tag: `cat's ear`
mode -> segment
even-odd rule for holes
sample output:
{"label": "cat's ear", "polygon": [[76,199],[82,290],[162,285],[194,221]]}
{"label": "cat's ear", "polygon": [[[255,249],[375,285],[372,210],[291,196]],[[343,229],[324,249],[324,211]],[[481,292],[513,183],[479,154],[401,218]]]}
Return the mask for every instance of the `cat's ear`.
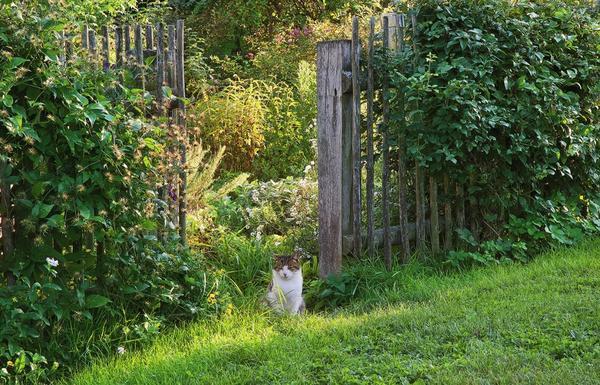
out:
{"label": "cat's ear", "polygon": [[300,261],[302,259],[303,255],[302,249],[297,249],[292,253],[291,258],[296,261]]}

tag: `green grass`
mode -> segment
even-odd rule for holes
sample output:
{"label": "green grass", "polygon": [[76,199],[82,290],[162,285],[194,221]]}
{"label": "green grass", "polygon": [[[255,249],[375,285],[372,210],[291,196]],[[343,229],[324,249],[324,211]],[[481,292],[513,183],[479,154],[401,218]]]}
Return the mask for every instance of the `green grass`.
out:
{"label": "green grass", "polygon": [[100,362],[72,378],[72,385],[126,384],[425,384],[600,384],[600,240],[594,240],[572,249],[565,249],[543,255],[528,265],[513,265],[484,268],[450,276],[441,276],[405,269],[392,273],[378,273],[375,267],[360,265],[353,268],[365,270],[365,288],[349,307],[329,313],[311,314],[300,317],[279,317],[266,313],[246,311],[213,323],[203,322],[182,328],[162,337],[152,346],[141,352],[128,352],[114,360]]}

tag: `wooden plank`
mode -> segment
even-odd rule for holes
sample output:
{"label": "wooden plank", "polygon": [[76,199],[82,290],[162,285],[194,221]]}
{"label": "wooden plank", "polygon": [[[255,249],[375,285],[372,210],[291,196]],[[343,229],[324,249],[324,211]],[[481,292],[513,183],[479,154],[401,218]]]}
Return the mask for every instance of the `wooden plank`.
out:
{"label": "wooden plank", "polygon": [[[390,113],[389,102],[389,74],[384,72],[382,84],[382,95],[383,113],[381,129],[382,133],[382,160],[383,164],[382,177],[382,198],[383,236],[384,240],[383,249],[385,265],[388,270],[391,270],[392,264],[390,226],[390,209],[389,194],[390,170],[389,147],[389,117]],[[383,16],[383,49],[387,60],[390,29],[389,28],[389,17]]]}
{"label": "wooden plank", "polygon": [[[175,54],[176,50],[176,31],[174,25],[168,25],[168,37],[166,61],[167,84],[173,91],[176,96]],[[169,217],[176,227],[179,223],[179,214],[178,209],[179,207],[175,200],[171,198],[171,191],[177,195],[178,189],[176,186],[178,183],[178,173],[169,172],[167,182],[169,191],[168,198]],[[176,139],[177,133],[173,131],[177,129],[176,120],[177,110],[171,110],[169,113],[168,130],[171,137]],[[173,142],[169,147],[169,159],[175,159],[178,150]],[[171,160],[176,167],[179,167],[179,160]]]}
{"label": "wooden plank", "polygon": [[[137,71],[136,71],[141,88],[145,91],[145,74],[144,57],[142,35],[142,28],[140,25],[136,25],[135,30],[134,44],[135,50],[135,56]],[[142,102],[143,104],[143,97]]]}
{"label": "wooden plank", "polygon": [[[0,160],[0,232],[2,243],[2,257],[5,258],[12,256],[14,249],[14,233],[13,222],[11,184],[2,176],[8,174],[7,169],[9,166],[7,161]],[[7,283],[9,287],[15,285],[15,277],[10,271],[6,270],[4,273]]]}
{"label": "wooden plank", "polygon": [[397,14],[393,12],[388,12],[390,13],[385,13],[381,15],[381,20],[382,26],[384,22],[384,18],[388,18],[388,25],[387,44],[388,48],[392,51],[396,51],[398,46],[397,31],[398,25],[398,21]]}
{"label": "wooden plank", "polygon": [[[183,140],[180,146],[180,171],[179,202],[179,230],[180,240],[183,245],[187,245],[187,223],[186,219],[187,211],[187,137],[185,109],[185,105],[181,104],[179,110],[179,114],[178,118]],[[176,24],[176,57],[175,61],[176,71],[177,97],[185,98],[184,48],[184,20],[178,20]]]}
{"label": "wooden plank", "polygon": [[124,45],[125,61],[126,65],[131,65],[132,54],[133,52],[131,49],[131,30],[130,25],[125,25],[124,28]]}
{"label": "wooden plank", "polygon": [[89,46],[89,29],[88,25],[84,25],[82,29],[81,37],[81,41],[82,47],[84,50],[88,50]]}
{"label": "wooden plank", "polygon": [[97,68],[97,47],[96,34],[94,30],[89,30],[89,50],[91,57],[92,60],[94,64],[94,68]]}
{"label": "wooden plank", "polygon": [[[163,95],[164,77],[164,47],[163,42],[164,35],[163,24],[159,22],[156,25],[156,48],[157,52],[156,67],[156,113],[159,119],[164,115],[164,99]],[[157,237],[161,243],[164,239],[164,226],[162,226],[165,213],[164,206],[160,205],[158,209],[158,214],[161,224],[157,231]],[[162,183],[158,190],[158,196],[161,201],[166,202],[167,196],[166,176],[162,175],[163,178]]]}
{"label": "wooden plank", "polygon": [[360,133],[361,129],[361,110],[360,67],[360,46],[358,17],[354,16],[353,21],[352,46],[352,81],[353,97],[352,112],[353,116],[352,123],[352,142],[353,164],[353,212],[354,256],[360,257],[361,249],[361,153],[361,137]]}
{"label": "wooden plank", "polygon": [[61,65],[66,65],[66,59],[65,44],[66,38],[65,33],[66,32],[62,31],[59,34],[60,38],[60,42],[59,49],[60,49],[59,60]]}
{"label": "wooden plank", "polygon": [[342,72],[347,65],[345,58],[350,56],[351,42],[346,40],[320,42],[317,46],[317,98],[318,108],[317,117],[318,139],[318,165],[319,169],[318,180],[319,220],[319,275],[323,278],[341,272],[342,256],[342,136],[343,132],[342,111]]}
{"label": "wooden plank", "polygon": [[[397,89],[398,105],[398,112],[400,116],[399,123],[398,137],[397,140],[399,149],[398,154],[398,173],[399,207],[399,220],[400,234],[402,241],[403,263],[408,263],[411,253],[410,241],[408,235],[408,205],[407,201],[408,189],[408,184],[407,182],[409,177],[406,164],[406,137],[405,96],[402,87]],[[398,32],[397,45],[399,52],[403,52],[405,48],[404,42],[405,32],[405,14],[398,14]]]}
{"label": "wooden plank", "polygon": [[175,69],[175,53],[176,33],[174,25],[168,25],[168,48],[166,58],[166,69],[167,85],[174,90],[176,86]]}
{"label": "wooden plank", "polygon": [[450,180],[449,176],[446,172],[443,177],[444,195],[444,225],[445,229],[444,240],[444,249],[447,251],[452,249],[452,215],[452,211],[450,193]]}
{"label": "wooden plank", "polygon": [[458,229],[464,229],[466,224],[465,211],[465,205],[464,186],[460,183],[456,183],[456,220]]}
{"label": "wooden plank", "polygon": [[146,49],[149,50],[153,50],[154,48],[153,29],[153,28],[151,24],[147,24],[146,27],[146,31],[145,35],[146,41]]}
{"label": "wooden plank", "polygon": [[425,213],[424,180],[423,169],[417,160],[415,164],[415,194],[416,228],[416,247],[420,249],[424,247],[425,239]]}
{"label": "wooden plank", "polygon": [[164,32],[162,23],[156,23],[156,47],[157,51],[156,66],[156,111],[158,116],[162,116],[164,111],[164,99],[163,95],[164,77]]}
{"label": "wooden plank", "polygon": [[480,224],[479,221],[479,209],[475,193],[476,187],[476,176],[474,172],[472,172],[469,177],[469,187],[468,192],[469,210],[470,230],[475,240],[479,241]]}
{"label": "wooden plank", "polygon": [[120,69],[123,65],[123,30],[121,26],[117,26],[115,29],[115,40],[116,62],[116,67]]}
{"label": "wooden plank", "polygon": [[370,23],[370,27],[368,47],[367,82],[367,167],[366,194],[367,216],[367,238],[368,252],[369,256],[373,257],[375,253],[374,240],[374,154],[373,135],[374,115],[373,110],[374,88],[374,72],[373,68],[374,58],[375,19],[376,18],[371,16]]}
{"label": "wooden plank", "polygon": [[438,185],[437,180],[435,176],[431,175],[429,178],[430,218],[431,230],[430,229],[431,245],[431,250],[433,254],[437,254],[440,250],[439,235],[439,218],[438,195]]}
{"label": "wooden plank", "polygon": [[352,234],[353,228],[353,203],[352,205],[353,191],[352,187],[353,179],[353,171],[352,130],[353,120],[352,116],[353,102],[351,72],[351,49],[350,49],[344,59],[345,66],[342,75],[342,86],[347,78],[350,85],[346,90],[345,86],[342,93],[342,188],[342,230],[344,235]]}
{"label": "wooden plank", "polygon": [[[416,206],[416,227],[417,225],[416,240],[417,248],[422,248],[424,245],[426,236],[425,215],[426,210],[425,189],[425,180],[424,171],[421,164],[417,161],[415,163],[415,182],[416,200],[415,198]],[[418,63],[419,51],[418,53],[417,44],[418,36],[416,15],[412,12],[411,17],[412,37],[413,59],[413,70],[415,70]],[[417,101],[416,109],[420,108]]]}
{"label": "wooden plank", "polygon": [[103,67],[104,71],[108,71],[110,69],[109,48],[110,41],[109,40],[109,31],[107,26],[103,26],[102,29],[103,40],[102,41],[102,47]]}

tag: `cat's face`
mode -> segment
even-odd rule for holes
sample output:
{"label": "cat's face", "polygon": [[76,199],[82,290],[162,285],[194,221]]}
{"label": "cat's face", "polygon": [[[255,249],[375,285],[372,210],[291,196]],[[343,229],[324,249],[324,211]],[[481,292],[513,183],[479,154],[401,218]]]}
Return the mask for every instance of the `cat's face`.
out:
{"label": "cat's face", "polygon": [[278,255],[274,256],[274,265],[273,269],[282,279],[286,280],[290,280],[294,278],[297,274],[301,274],[300,254],[295,253],[291,255]]}

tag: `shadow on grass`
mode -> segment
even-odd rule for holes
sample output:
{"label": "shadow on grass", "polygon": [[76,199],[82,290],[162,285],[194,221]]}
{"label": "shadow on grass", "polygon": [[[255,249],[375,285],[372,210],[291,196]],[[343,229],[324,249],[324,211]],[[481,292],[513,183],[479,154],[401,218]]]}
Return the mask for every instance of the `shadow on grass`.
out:
{"label": "shadow on grass", "polygon": [[122,357],[107,364],[97,366],[75,378],[74,384],[386,384],[422,383],[465,384],[497,383],[584,384],[600,383],[600,310],[597,304],[600,266],[596,257],[535,263],[527,266],[490,269],[447,280],[431,287],[435,293],[428,302],[380,301],[385,307],[367,313],[278,318],[256,314],[226,319],[215,325],[200,324],[164,337],[146,353]]}

